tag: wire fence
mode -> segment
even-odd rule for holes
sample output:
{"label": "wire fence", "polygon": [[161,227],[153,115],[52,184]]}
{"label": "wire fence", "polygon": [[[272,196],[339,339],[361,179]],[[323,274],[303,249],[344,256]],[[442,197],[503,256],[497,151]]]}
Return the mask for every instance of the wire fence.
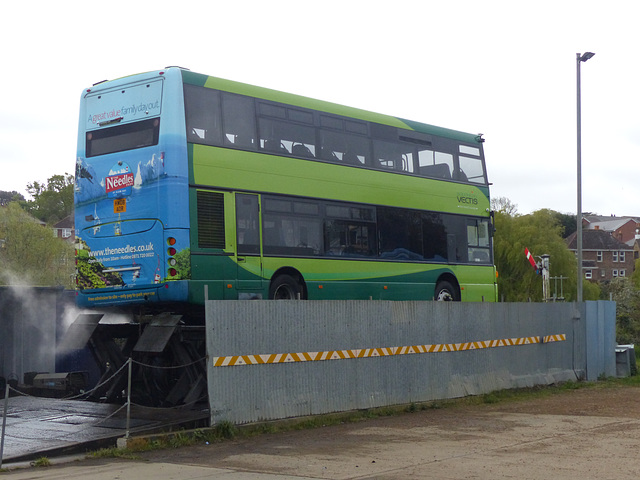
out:
{"label": "wire fence", "polygon": [[[131,407],[135,406],[147,409],[164,410],[170,409],[179,410],[188,408],[207,399],[206,388],[204,394],[186,404],[169,407],[156,407],[133,402],[132,395],[135,384],[132,380],[133,365],[139,368],[166,372],[172,370],[186,369],[200,363],[205,364],[206,356],[185,364],[168,366],[154,365],[129,358],[122,365],[105,378],[103,377],[93,388],[69,395],[56,398],[47,397],[53,402],[62,402],[82,400],[99,397],[101,392],[110,385],[116,385],[121,379],[124,374],[124,370],[127,369],[127,385],[120,396],[127,401],[103,418],[96,421],[88,422],[86,426],[68,433],[60,433],[59,440],[70,436],[79,434],[102,424],[111,419],[126,409],[126,417],[125,438],[130,437],[131,413]],[[10,399],[16,397],[43,398],[23,391],[9,384],[18,382],[6,381],[3,404],[2,427],[0,438],[0,468],[2,468],[5,442],[5,438],[36,440],[40,437],[28,438],[21,429],[19,436],[14,436],[5,433]]]}

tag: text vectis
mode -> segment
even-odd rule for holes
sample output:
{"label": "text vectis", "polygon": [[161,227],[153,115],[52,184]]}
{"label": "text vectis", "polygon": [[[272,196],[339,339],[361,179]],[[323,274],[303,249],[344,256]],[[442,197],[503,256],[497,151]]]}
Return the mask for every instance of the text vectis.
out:
{"label": "text vectis", "polygon": [[477,205],[479,200],[475,197],[460,195],[458,195],[457,198],[458,202],[461,203]]}

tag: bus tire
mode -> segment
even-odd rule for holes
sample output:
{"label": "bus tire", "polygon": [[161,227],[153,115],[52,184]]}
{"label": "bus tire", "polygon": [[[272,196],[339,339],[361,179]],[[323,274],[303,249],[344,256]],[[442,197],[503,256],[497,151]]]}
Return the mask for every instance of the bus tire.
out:
{"label": "bus tire", "polygon": [[269,299],[274,300],[294,300],[301,299],[303,295],[302,288],[298,281],[288,274],[280,274],[271,283],[269,290]]}
{"label": "bus tire", "polygon": [[459,291],[448,281],[440,281],[436,286],[434,297],[435,301],[460,301]]}

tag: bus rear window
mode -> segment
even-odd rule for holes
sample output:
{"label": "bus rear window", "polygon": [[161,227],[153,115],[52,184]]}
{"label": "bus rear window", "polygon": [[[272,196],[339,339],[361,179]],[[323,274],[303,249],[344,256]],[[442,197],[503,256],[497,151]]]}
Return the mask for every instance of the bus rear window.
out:
{"label": "bus rear window", "polygon": [[159,130],[159,118],[155,118],[142,121],[121,125],[91,132],[87,132],[86,137],[86,156],[90,157],[129,150],[150,146],[158,144]]}

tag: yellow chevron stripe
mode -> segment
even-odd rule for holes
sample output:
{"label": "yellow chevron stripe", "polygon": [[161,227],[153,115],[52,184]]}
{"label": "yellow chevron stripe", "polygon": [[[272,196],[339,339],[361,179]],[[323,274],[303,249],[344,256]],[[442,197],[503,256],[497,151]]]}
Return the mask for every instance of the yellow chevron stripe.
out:
{"label": "yellow chevron stripe", "polygon": [[566,335],[564,334],[558,334],[554,335],[544,336],[542,342],[545,343],[561,341],[566,341]]}
{"label": "yellow chevron stripe", "polygon": [[477,341],[461,343],[404,346],[396,347],[376,347],[372,348],[315,352],[282,353],[272,354],[241,355],[213,357],[212,362],[214,367],[285,363],[347,359],[382,357],[400,355],[464,351],[499,347],[538,344],[566,341],[566,334],[554,334],[541,337],[526,337]]}

